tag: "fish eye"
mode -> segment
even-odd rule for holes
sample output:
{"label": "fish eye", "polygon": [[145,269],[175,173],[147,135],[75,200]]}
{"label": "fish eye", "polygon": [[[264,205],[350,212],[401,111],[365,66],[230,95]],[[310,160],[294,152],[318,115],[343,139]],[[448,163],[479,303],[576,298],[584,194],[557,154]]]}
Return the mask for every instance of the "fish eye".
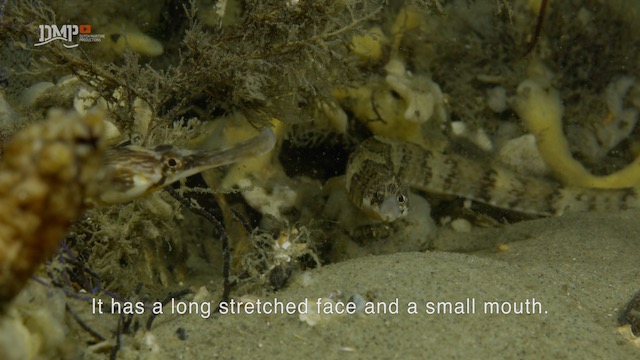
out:
{"label": "fish eye", "polygon": [[179,165],[179,161],[177,159],[173,158],[168,158],[165,162],[166,165],[171,168],[175,168]]}
{"label": "fish eye", "polygon": [[404,195],[399,195],[397,198],[397,199],[400,204],[404,204],[406,201],[406,196]]}

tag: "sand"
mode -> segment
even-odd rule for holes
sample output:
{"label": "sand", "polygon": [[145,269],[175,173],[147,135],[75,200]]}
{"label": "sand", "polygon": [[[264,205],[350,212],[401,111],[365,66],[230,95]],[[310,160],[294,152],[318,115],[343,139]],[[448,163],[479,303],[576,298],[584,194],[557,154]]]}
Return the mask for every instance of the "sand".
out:
{"label": "sand", "polygon": [[[637,359],[640,351],[618,332],[620,311],[638,290],[639,237],[637,220],[640,210],[607,214],[577,214],[522,222],[500,228],[476,229],[469,233],[442,232],[431,244],[438,250],[423,252],[403,252],[352,259],[294,275],[285,289],[263,297],[244,297],[245,301],[275,303],[274,299],[295,306],[307,302],[306,315],[293,310],[291,314],[171,314],[171,304],[164,306],[164,314],[157,316],[149,331],[145,330],[148,313],[135,317],[121,337],[117,359],[178,359],[307,358],[316,359],[349,358],[385,359],[398,358],[554,358],[580,358]],[[15,308],[0,323],[0,358],[22,359],[40,346],[41,358],[84,359],[108,359],[116,338],[117,316],[92,314],[92,304],[67,298],[59,289],[52,292],[33,281],[17,300],[22,317],[17,317]],[[211,278],[200,290],[174,301],[204,304],[219,299],[220,278]],[[90,336],[65,314],[65,303],[90,326],[109,340],[101,344],[86,346]],[[318,314],[316,302],[320,298],[322,306],[343,304],[351,298],[363,307],[351,315]],[[484,302],[496,302],[503,313],[489,313]],[[430,302],[436,310],[439,302],[449,302],[453,306],[428,313]],[[367,315],[366,299],[375,306],[388,305]],[[474,313],[466,304],[475,303]],[[233,293],[234,300],[242,294]],[[397,311],[391,306],[397,301]]]}
{"label": "sand", "polygon": [[[449,234],[449,247],[478,248],[485,244],[487,249],[468,253],[432,252],[417,252],[365,257],[327,266],[294,277],[287,288],[261,300],[273,302],[273,298],[298,303],[308,299],[310,308],[315,308],[315,299],[332,297],[345,300],[355,294],[375,296],[375,301],[388,303],[398,299],[398,314],[364,314],[363,310],[353,315],[323,315],[314,326],[300,319],[300,315],[213,315],[207,320],[198,315],[163,315],[158,317],[150,333],[139,332],[136,340],[123,338],[122,358],[136,357],[164,359],[197,358],[362,358],[375,359],[432,357],[437,358],[596,358],[627,359],[638,358],[640,351],[624,339],[616,330],[620,310],[638,289],[639,238],[637,221],[640,211],[611,214],[582,214],[523,222],[498,229],[492,229],[465,234]],[[425,314],[426,303],[432,301],[466,302],[467,298],[476,300],[476,314]],[[485,314],[482,305],[484,301],[533,303],[533,299],[542,305],[528,308],[533,314]],[[418,304],[418,314],[407,314],[408,302]],[[496,251],[495,243],[508,243],[506,251]],[[145,342],[151,346],[134,349],[128,345]]]}

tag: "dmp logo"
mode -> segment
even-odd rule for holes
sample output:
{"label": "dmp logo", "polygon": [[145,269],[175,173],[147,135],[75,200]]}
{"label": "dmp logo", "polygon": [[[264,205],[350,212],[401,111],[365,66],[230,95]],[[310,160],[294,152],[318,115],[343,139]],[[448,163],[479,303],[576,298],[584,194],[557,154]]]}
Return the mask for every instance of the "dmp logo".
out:
{"label": "dmp logo", "polygon": [[91,34],[91,25],[63,25],[59,27],[56,25],[39,25],[40,34],[39,43],[34,44],[34,46],[41,46],[57,40],[63,40],[63,45],[67,48],[74,48],[78,46],[78,43],[73,43],[73,37],[82,34]]}

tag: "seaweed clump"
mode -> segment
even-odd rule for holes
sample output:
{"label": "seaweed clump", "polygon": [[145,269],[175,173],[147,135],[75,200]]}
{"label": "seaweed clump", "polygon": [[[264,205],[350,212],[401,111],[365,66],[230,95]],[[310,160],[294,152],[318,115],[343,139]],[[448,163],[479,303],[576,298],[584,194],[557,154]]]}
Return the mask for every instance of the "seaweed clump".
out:
{"label": "seaweed clump", "polygon": [[[173,24],[172,29],[186,29],[175,51],[152,61],[132,51],[128,51],[114,63],[100,58],[86,56],[92,54],[91,47],[86,51],[65,48],[53,43],[45,49],[34,47],[32,58],[42,59],[31,71],[39,72],[41,79],[55,82],[55,77],[70,72],[95,89],[109,101],[111,114],[124,129],[131,129],[134,116],[134,99],[141,98],[152,110],[152,123],[157,126],[167,126],[186,117],[198,116],[205,119],[236,111],[242,112],[255,124],[264,125],[266,120],[275,117],[286,122],[299,122],[305,120],[304,109],[312,97],[326,97],[337,83],[347,83],[356,76],[334,45],[343,42],[365,22],[374,18],[381,9],[381,2],[324,0],[311,2],[261,1],[245,1],[243,14],[236,23],[211,29],[198,20],[196,2],[191,2],[180,9],[183,15],[176,18],[183,23]],[[56,22],[55,11],[37,2],[8,3],[0,35],[28,48],[23,39],[38,33],[37,24],[51,24]],[[119,98],[113,97],[117,89],[124,93]]]}
{"label": "seaweed clump", "polygon": [[[5,42],[29,51],[29,68],[10,70],[14,73],[29,73],[34,80],[55,83],[63,76],[71,74],[80,81],[73,91],[88,89],[92,105],[104,108],[107,120],[119,130],[121,137],[114,141],[149,146],[160,144],[182,144],[208,131],[207,123],[230,114],[239,114],[257,127],[264,126],[274,117],[288,124],[306,122],[312,117],[317,98],[328,98],[336,85],[351,83],[363,75],[354,69],[346,53],[348,41],[366,24],[376,19],[383,6],[383,1],[344,1],[330,0],[293,2],[248,0],[243,2],[238,19],[213,24],[205,21],[195,0],[178,8],[172,1],[162,5],[180,12],[170,27],[165,23],[145,24],[145,31],[161,39],[170,39],[172,43],[163,43],[164,49],[174,49],[152,59],[132,48],[120,56],[104,56],[104,50],[85,43],[75,49],[67,49],[57,42],[34,48],[31,40],[39,33],[38,24],[83,23],[83,12],[59,14],[61,4],[52,3],[50,8],[37,1],[7,3],[0,20],[0,36]],[[183,263],[187,253],[197,253],[206,259],[209,245],[202,245],[217,232],[208,227],[198,232],[180,231],[187,223],[199,221],[163,193],[113,209],[94,209],[76,228],[67,243],[102,274],[102,288],[108,287],[128,296],[138,284],[130,282],[129,272],[142,254],[148,264],[134,277],[149,288],[172,286],[186,278]],[[28,106],[14,106],[23,120],[39,121],[50,106],[73,108],[81,97],[75,93],[63,94],[58,84],[47,91],[47,101],[37,101]],[[107,36],[105,42],[121,40],[118,36]],[[101,27],[95,26],[94,33],[101,33]],[[141,109],[146,109],[144,119],[140,117]]]}

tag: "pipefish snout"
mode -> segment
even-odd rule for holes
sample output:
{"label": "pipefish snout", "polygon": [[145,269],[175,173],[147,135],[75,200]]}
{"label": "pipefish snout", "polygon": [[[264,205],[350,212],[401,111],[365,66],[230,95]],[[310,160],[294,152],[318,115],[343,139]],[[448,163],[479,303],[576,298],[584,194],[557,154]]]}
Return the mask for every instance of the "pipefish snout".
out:
{"label": "pipefish snout", "polygon": [[196,150],[189,150],[177,148],[171,145],[160,145],[152,149],[135,146],[117,147],[107,151],[104,158],[103,168],[92,197],[89,201],[97,205],[106,205],[127,202],[167,186],[179,180],[206,170],[236,162],[240,160],[261,155],[273,149],[275,142],[275,136],[272,128],[264,127],[258,135],[226,149]]}

